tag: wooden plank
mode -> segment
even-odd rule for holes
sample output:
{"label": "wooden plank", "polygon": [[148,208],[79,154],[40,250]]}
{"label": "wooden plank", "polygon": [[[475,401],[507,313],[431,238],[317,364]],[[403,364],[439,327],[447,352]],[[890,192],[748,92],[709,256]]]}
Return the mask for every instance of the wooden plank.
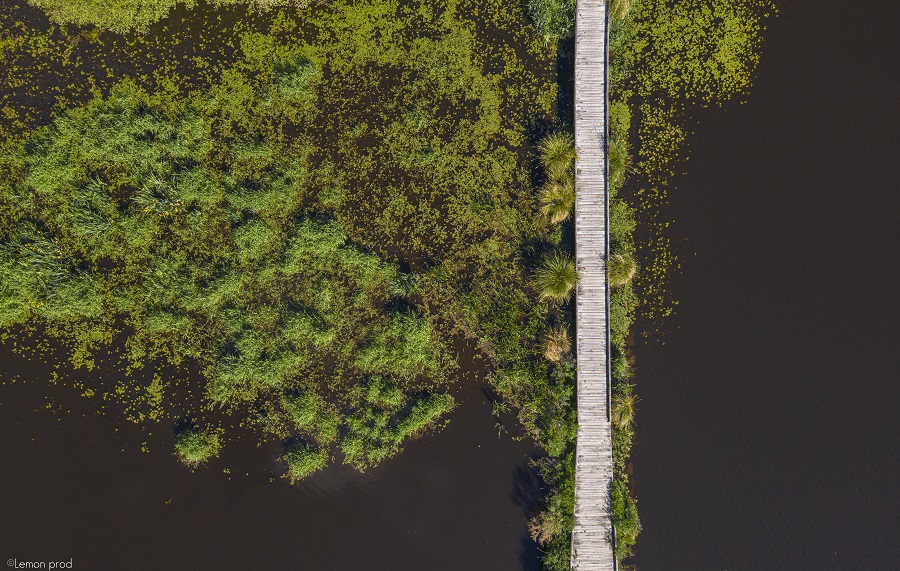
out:
{"label": "wooden plank", "polygon": [[605,0],[578,0],[576,10],[575,73],[576,202],[575,209],[576,265],[582,277],[576,291],[576,316],[578,428],[576,450],[575,526],[572,536],[571,568],[582,571],[612,571],[616,569],[611,505],[612,467],[611,427],[609,422],[610,384],[609,368],[608,291],[605,262],[608,256],[607,130],[607,6]]}

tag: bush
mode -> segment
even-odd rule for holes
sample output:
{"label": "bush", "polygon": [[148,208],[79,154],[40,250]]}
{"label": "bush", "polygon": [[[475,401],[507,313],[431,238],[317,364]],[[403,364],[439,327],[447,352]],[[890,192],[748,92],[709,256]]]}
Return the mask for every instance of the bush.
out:
{"label": "bush", "polygon": [[636,502],[627,487],[627,483],[619,478],[613,480],[612,497],[613,519],[616,531],[615,556],[620,561],[632,554],[632,548],[641,529]]}

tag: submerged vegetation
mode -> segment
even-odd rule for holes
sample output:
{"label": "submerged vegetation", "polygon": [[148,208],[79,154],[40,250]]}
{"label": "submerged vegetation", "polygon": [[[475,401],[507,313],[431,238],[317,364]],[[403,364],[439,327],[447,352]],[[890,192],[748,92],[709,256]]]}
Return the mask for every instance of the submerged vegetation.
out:
{"label": "submerged vegetation", "polygon": [[[470,346],[486,361],[498,408],[515,410],[526,433],[548,453],[538,464],[550,491],[529,526],[549,569],[568,569],[574,498],[575,369],[570,332],[577,273],[571,251],[575,151],[570,127],[556,115],[558,42],[574,32],[574,0],[397,2],[392,0],[310,2],[224,1],[250,7],[186,11],[179,35],[172,19],[150,26],[183,1],[31,0],[57,22],[98,25],[88,28],[31,24],[20,4],[0,8],[0,80],[0,329],[32,332],[66,342],[74,365],[90,369],[106,352],[121,360],[124,371],[155,371],[151,386],[89,386],[89,390],[152,404],[152,412],[126,418],[188,427],[176,433],[176,457],[192,468],[211,461],[241,429],[278,444],[289,481],[300,481],[338,460],[364,471],[397,454],[408,441],[452,418],[458,346]],[[619,560],[628,556],[640,526],[626,471],[636,417],[628,345],[641,285],[641,302],[653,307],[660,259],[639,257],[633,233],[681,138],[675,112],[688,101],[712,102],[747,88],[754,67],[761,0],[717,0],[701,5],[661,0],[617,0],[611,4],[609,187],[610,285],[615,475],[612,498]]]}

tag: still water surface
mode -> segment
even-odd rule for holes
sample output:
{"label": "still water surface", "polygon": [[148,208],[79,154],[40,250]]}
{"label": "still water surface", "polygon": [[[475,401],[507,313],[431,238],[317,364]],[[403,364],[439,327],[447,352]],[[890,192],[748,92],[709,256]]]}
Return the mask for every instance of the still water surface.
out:
{"label": "still water surface", "polygon": [[900,385],[898,381],[898,225],[897,151],[898,137],[897,24],[900,20],[896,3],[783,0],[766,33],[759,76],[746,103],[698,114],[686,171],[670,191],[671,215],[682,241],[683,273],[675,278],[678,314],[666,324],[665,346],[657,339],[639,341],[636,348],[639,407],[634,469],[644,531],[638,540],[636,560],[640,571],[695,570],[900,570]]}
{"label": "still water surface", "polygon": [[[25,382],[0,384],[0,556],[26,561],[73,560],[73,569],[96,570],[230,569],[369,570],[470,570],[536,569],[539,553],[527,535],[527,511],[540,497],[539,483],[528,462],[535,450],[529,443],[499,434],[489,401],[472,377],[462,379],[465,386],[457,395],[460,405],[443,431],[411,443],[398,457],[362,476],[350,467],[332,466],[295,487],[278,477],[285,469],[277,463],[278,445],[256,448],[254,439],[228,443],[221,457],[192,473],[172,458],[172,428],[163,422],[148,436],[117,416],[94,414],[94,403],[63,387],[53,388],[48,381],[52,368],[18,357],[4,348],[0,352],[4,378],[19,374]],[[514,434],[512,417],[503,418]],[[141,441],[147,441],[149,452],[141,452]]]}

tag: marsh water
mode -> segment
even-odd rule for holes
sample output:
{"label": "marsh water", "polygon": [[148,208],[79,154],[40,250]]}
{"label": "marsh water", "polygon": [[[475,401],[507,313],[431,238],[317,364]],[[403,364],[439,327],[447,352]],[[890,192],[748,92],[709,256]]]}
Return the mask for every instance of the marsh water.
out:
{"label": "marsh water", "polygon": [[346,466],[332,466],[294,487],[282,478],[278,444],[257,448],[255,438],[229,443],[220,457],[192,473],[172,458],[173,437],[169,426],[162,422],[147,434],[115,414],[96,415],[96,404],[67,388],[50,383],[53,367],[11,353],[6,347],[0,356],[6,378],[18,375],[24,380],[0,385],[0,445],[4,460],[0,465],[0,546],[5,557],[24,561],[73,560],[73,569],[307,569],[312,570],[535,569],[539,554],[527,535],[526,512],[540,498],[540,485],[528,463],[535,450],[528,442],[515,440],[514,422],[506,417],[510,433],[499,433],[489,400],[473,376],[465,376],[457,399],[461,403],[444,430],[409,444],[402,454],[364,475]]}
{"label": "marsh water", "polygon": [[900,569],[900,448],[900,387],[897,382],[898,237],[896,69],[898,9],[892,3],[784,0],[766,32],[759,75],[746,102],[697,114],[684,175],[673,182],[669,208],[684,270],[673,279],[679,310],[664,326],[664,335],[639,340],[636,349],[639,406],[634,472],[643,529],[635,550],[638,570]]}
{"label": "marsh water", "polygon": [[[900,567],[897,475],[900,471],[896,335],[898,256],[896,178],[891,178],[897,136],[894,69],[896,8],[889,14],[874,5],[785,0],[765,35],[761,69],[747,103],[696,113],[690,161],[671,189],[669,212],[684,270],[673,279],[679,309],[658,334],[636,339],[639,415],[634,467],[643,527],[635,560],[640,570],[721,569],[891,569]],[[72,560],[74,569],[514,570],[538,568],[539,550],[527,537],[526,516],[542,492],[528,461],[536,451],[525,441],[516,440],[513,419],[503,419],[511,434],[499,430],[476,374],[466,375],[457,398],[461,404],[446,429],[408,445],[402,454],[364,476],[347,467],[333,466],[296,487],[281,479],[277,445],[256,447],[254,439],[229,443],[221,457],[192,473],[172,458],[172,430],[161,424],[150,435],[113,414],[97,415],[95,404],[66,385],[52,385],[53,366],[12,354],[8,345],[0,348],[2,375],[21,379],[0,385],[0,555],[24,561]]]}

